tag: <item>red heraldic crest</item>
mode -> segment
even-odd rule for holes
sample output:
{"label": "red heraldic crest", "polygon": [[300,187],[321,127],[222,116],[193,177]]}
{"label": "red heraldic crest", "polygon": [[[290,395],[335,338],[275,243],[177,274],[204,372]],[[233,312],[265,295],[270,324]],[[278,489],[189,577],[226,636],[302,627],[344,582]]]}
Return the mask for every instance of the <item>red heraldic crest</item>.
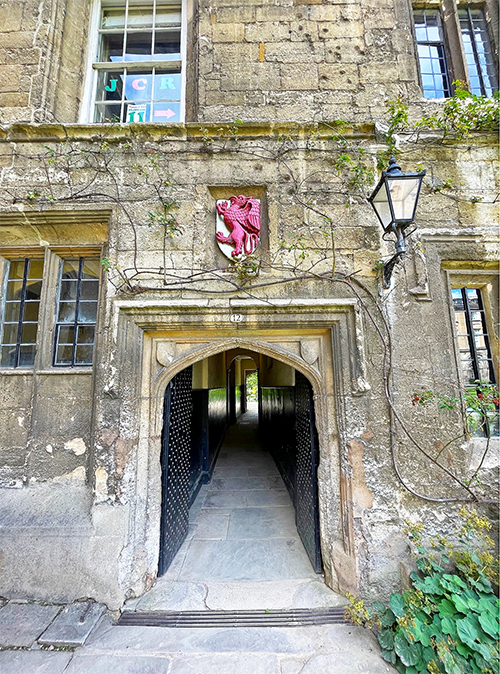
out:
{"label": "red heraldic crest", "polygon": [[216,207],[218,215],[216,236],[220,249],[229,259],[236,258],[240,261],[254,252],[259,242],[261,230],[260,217],[260,200],[240,195],[230,197],[229,202],[225,200],[217,200]]}

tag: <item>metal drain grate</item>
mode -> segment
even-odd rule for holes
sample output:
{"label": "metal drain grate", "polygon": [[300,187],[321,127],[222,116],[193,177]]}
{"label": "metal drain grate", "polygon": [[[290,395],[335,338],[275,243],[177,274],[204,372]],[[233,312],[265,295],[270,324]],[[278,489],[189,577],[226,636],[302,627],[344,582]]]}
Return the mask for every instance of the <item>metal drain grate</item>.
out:
{"label": "metal drain grate", "polygon": [[344,608],[340,607],[313,609],[235,611],[124,611],[121,615],[117,625],[124,626],[140,626],[200,628],[223,627],[289,627],[326,624],[342,624],[344,620]]}

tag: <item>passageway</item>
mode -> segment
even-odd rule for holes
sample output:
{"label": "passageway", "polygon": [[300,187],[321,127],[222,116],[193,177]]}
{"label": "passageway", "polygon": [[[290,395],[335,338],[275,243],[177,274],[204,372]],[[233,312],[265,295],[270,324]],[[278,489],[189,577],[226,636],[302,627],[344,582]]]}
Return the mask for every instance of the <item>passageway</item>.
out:
{"label": "passageway", "polygon": [[315,572],[298,534],[295,522],[295,510],[286,487],[273,459],[259,441],[257,403],[249,403],[247,411],[227,430],[210,483],[202,486],[189,512],[189,529],[187,537],[171,565],[152,590],[133,604],[136,610],[214,610],[306,608],[341,605],[345,601],[325,585],[321,576]]}

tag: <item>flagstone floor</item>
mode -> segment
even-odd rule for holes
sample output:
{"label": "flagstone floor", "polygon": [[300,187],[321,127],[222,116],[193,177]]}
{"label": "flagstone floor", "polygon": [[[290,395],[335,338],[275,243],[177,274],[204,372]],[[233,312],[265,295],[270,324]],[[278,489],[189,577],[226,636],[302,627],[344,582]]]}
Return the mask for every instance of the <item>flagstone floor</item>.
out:
{"label": "flagstone floor", "polygon": [[345,600],[326,586],[321,575],[315,573],[297,532],[294,508],[282,479],[270,454],[259,445],[257,434],[257,405],[249,409],[227,433],[217,462],[211,483],[203,486],[190,512],[190,528],[187,538],[166,574],[159,578],[154,588],[141,598],[127,603],[124,609],[135,610],[231,610],[309,608],[344,605]]}
{"label": "flagstone floor", "polygon": [[[0,608],[0,673],[5,674],[108,674],[115,671],[124,674],[395,674],[395,670],[381,658],[376,638],[366,629],[345,624],[292,627],[193,627],[171,628],[115,625],[112,615],[105,615],[88,637],[88,626],[80,625],[82,603],[67,607],[11,602]],[[345,601],[326,587],[321,577],[314,572],[296,531],[292,504],[271,458],[256,443],[256,411],[243,415],[237,425],[229,430],[211,484],[205,486],[193,507],[189,536],[169,570],[146,595],[125,605],[128,610],[206,610],[308,608],[340,605]],[[48,634],[57,621],[67,623],[66,611],[73,617],[82,645],[74,650],[47,650]],[[95,604],[93,611],[97,617],[103,608]]]}

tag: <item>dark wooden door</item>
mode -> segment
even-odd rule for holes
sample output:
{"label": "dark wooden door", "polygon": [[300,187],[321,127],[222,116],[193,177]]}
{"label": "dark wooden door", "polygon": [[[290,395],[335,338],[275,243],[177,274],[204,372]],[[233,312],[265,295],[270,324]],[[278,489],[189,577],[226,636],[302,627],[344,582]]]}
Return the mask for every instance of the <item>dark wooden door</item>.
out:
{"label": "dark wooden door", "polygon": [[192,366],[174,376],[166,390],[164,408],[164,427],[162,441],[162,506],[159,569],[159,575],[165,573],[186,537],[189,523],[189,504],[191,461],[191,431],[193,412],[192,387]]}

